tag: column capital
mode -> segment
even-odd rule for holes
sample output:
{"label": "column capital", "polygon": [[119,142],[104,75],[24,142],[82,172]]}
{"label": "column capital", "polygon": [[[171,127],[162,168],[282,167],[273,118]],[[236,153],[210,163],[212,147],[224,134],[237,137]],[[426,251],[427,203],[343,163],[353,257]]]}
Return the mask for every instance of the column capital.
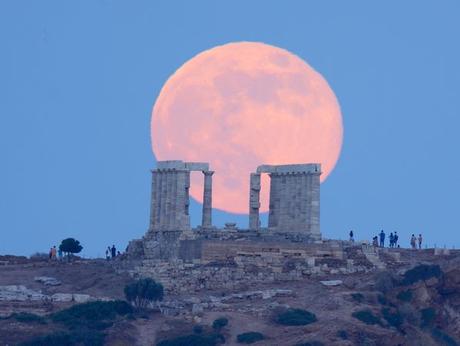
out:
{"label": "column capital", "polygon": [[202,173],[206,176],[207,175],[212,176],[213,175],[215,171],[207,170],[209,171],[202,171]]}

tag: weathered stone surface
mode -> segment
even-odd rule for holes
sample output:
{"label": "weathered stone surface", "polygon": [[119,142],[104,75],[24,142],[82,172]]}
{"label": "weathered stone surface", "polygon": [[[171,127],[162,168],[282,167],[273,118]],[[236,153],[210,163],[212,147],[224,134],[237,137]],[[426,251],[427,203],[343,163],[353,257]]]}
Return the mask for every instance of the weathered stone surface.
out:
{"label": "weathered stone surface", "polygon": [[22,285],[8,285],[6,286],[0,286],[0,301],[39,301],[45,299],[46,295],[42,294],[40,291],[36,291],[28,288]]}
{"label": "weathered stone surface", "polygon": [[341,280],[328,280],[324,281],[320,281],[321,284],[325,286],[338,286],[343,284],[343,281]]}
{"label": "weathered stone surface", "polygon": [[43,285],[56,286],[61,285],[61,282],[55,278],[51,277],[42,276],[38,277],[35,277],[34,280],[35,281],[39,282],[45,284]]}

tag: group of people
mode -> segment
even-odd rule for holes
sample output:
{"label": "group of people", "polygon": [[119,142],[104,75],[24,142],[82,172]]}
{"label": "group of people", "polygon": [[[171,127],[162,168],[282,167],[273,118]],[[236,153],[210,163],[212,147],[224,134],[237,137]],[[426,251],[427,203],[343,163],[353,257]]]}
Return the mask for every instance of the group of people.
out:
{"label": "group of people", "polygon": [[[385,247],[385,241],[386,235],[383,229],[379,234],[373,237],[372,242],[373,247]],[[390,233],[389,238],[389,248],[399,248],[400,246],[398,243],[399,237],[396,231]],[[417,240],[418,242],[418,248],[421,249],[422,247],[422,236],[423,235],[419,234],[418,239],[413,233],[410,242],[412,250],[417,248]],[[352,229],[349,233],[349,238],[350,242],[354,242],[354,233]]]}
{"label": "group of people", "polygon": [[108,246],[105,253],[106,255],[106,259],[108,260],[113,259],[118,256],[121,255],[120,251],[117,251],[115,245],[112,245],[112,247]]}
{"label": "group of people", "polygon": [[56,246],[54,246],[50,248],[49,253],[49,259],[52,260],[57,260],[57,259],[61,260],[63,256],[63,253],[61,249],[56,250]]}
{"label": "group of people", "polygon": [[418,248],[421,249],[422,247],[422,243],[423,239],[421,234],[418,235],[418,239],[415,235],[416,234],[412,234],[410,244],[412,249],[416,249],[417,247],[417,241],[418,243]]}

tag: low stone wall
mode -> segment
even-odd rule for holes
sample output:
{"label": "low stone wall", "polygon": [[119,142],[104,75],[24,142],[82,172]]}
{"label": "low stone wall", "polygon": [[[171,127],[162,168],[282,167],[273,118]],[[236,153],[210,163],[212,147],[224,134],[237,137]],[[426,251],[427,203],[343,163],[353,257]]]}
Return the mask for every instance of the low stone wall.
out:
{"label": "low stone wall", "polygon": [[[302,252],[297,249],[282,249],[278,251],[249,251],[249,245],[244,252],[242,245],[235,256],[228,255],[232,250],[226,253],[215,244],[207,244],[213,251],[204,250],[205,256],[203,260],[186,261],[178,259],[168,261],[147,259],[134,262],[124,267],[134,276],[150,277],[162,283],[169,293],[186,293],[197,292],[201,290],[234,290],[247,289],[256,284],[302,280],[312,275],[345,274],[370,270],[364,266],[354,264],[354,260],[334,257],[325,257],[320,254],[315,256],[308,256],[306,251]],[[218,248],[223,251],[218,257],[215,252]],[[257,247],[251,250],[261,250]],[[322,252],[328,252],[324,248]]]}

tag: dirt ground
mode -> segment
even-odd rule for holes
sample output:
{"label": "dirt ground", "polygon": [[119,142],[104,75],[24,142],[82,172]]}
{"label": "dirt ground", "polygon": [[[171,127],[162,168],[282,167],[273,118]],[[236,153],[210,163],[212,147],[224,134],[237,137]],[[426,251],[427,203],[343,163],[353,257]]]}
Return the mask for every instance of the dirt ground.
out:
{"label": "dirt ground", "polygon": [[[369,325],[351,316],[353,312],[366,309],[372,311],[377,315],[381,313],[382,306],[378,299],[379,292],[375,290],[375,272],[340,275],[306,278],[305,280],[254,286],[249,287],[252,290],[281,289],[292,290],[292,295],[269,298],[235,299],[229,302],[229,306],[221,310],[207,310],[194,314],[187,312],[181,313],[177,316],[165,316],[157,312],[150,312],[139,318],[117,322],[107,332],[106,345],[155,345],[159,340],[181,335],[192,334],[194,326],[201,325],[210,330],[214,320],[220,317],[226,317],[230,323],[220,331],[226,338],[226,345],[241,345],[236,342],[238,334],[253,331],[262,333],[266,338],[253,345],[297,345],[320,342],[324,345],[431,345],[443,344],[432,340],[430,332],[405,323],[402,329],[398,329],[385,322],[381,324]],[[111,264],[103,260],[83,260],[70,263],[62,263],[43,261],[26,261],[15,264],[0,265],[0,286],[9,285],[22,285],[49,295],[56,293],[72,293],[87,294],[97,298],[124,299],[123,288],[132,280],[128,275],[116,273]],[[52,324],[29,324],[3,318],[0,322],[0,345],[13,345],[36,336],[59,330],[59,326]],[[49,303],[25,301],[21,302],[12,302],[0,301],[0,316],[6,316],[15,312],[26,311],[45,316],[50,313],[67,307],[75,303]],[[319,321],[305,326],[283,326],[274,322],[274,316],[278,309],[290,308],[304,309],[314,313]],[[442,306],[438,296],[424,298],[423,304],[430,304],[441,311],[439,315],[449,313],[460,321],[460,311],[457,306]],[[38,276],[54,277],[63,283],[58,286],[47,286],[33,280]],[[343,285],[327,287],[319,282],[327,279],[342,280]],[[457,325],[450,322],[451,327],[446,327],[452,338],[460,338],[460,332],[454,332]],[[201,292],[195,296],[202,299],[205,295],[221,295],[225,292]],[[364,298],[358,302],[351,294],[360,293]],[[448,279],[460,288],[460,281]],[[440,327],[448,319],[439,319]],[[164,299],[185,298],[168,296]],[[393,268],[392,272],[397,272],[398,268]],[[414,310],[422,308],[414,305]],[[417,299],[412,305],[420,303]],[[417,286],[414,291],[421,288]]]}

